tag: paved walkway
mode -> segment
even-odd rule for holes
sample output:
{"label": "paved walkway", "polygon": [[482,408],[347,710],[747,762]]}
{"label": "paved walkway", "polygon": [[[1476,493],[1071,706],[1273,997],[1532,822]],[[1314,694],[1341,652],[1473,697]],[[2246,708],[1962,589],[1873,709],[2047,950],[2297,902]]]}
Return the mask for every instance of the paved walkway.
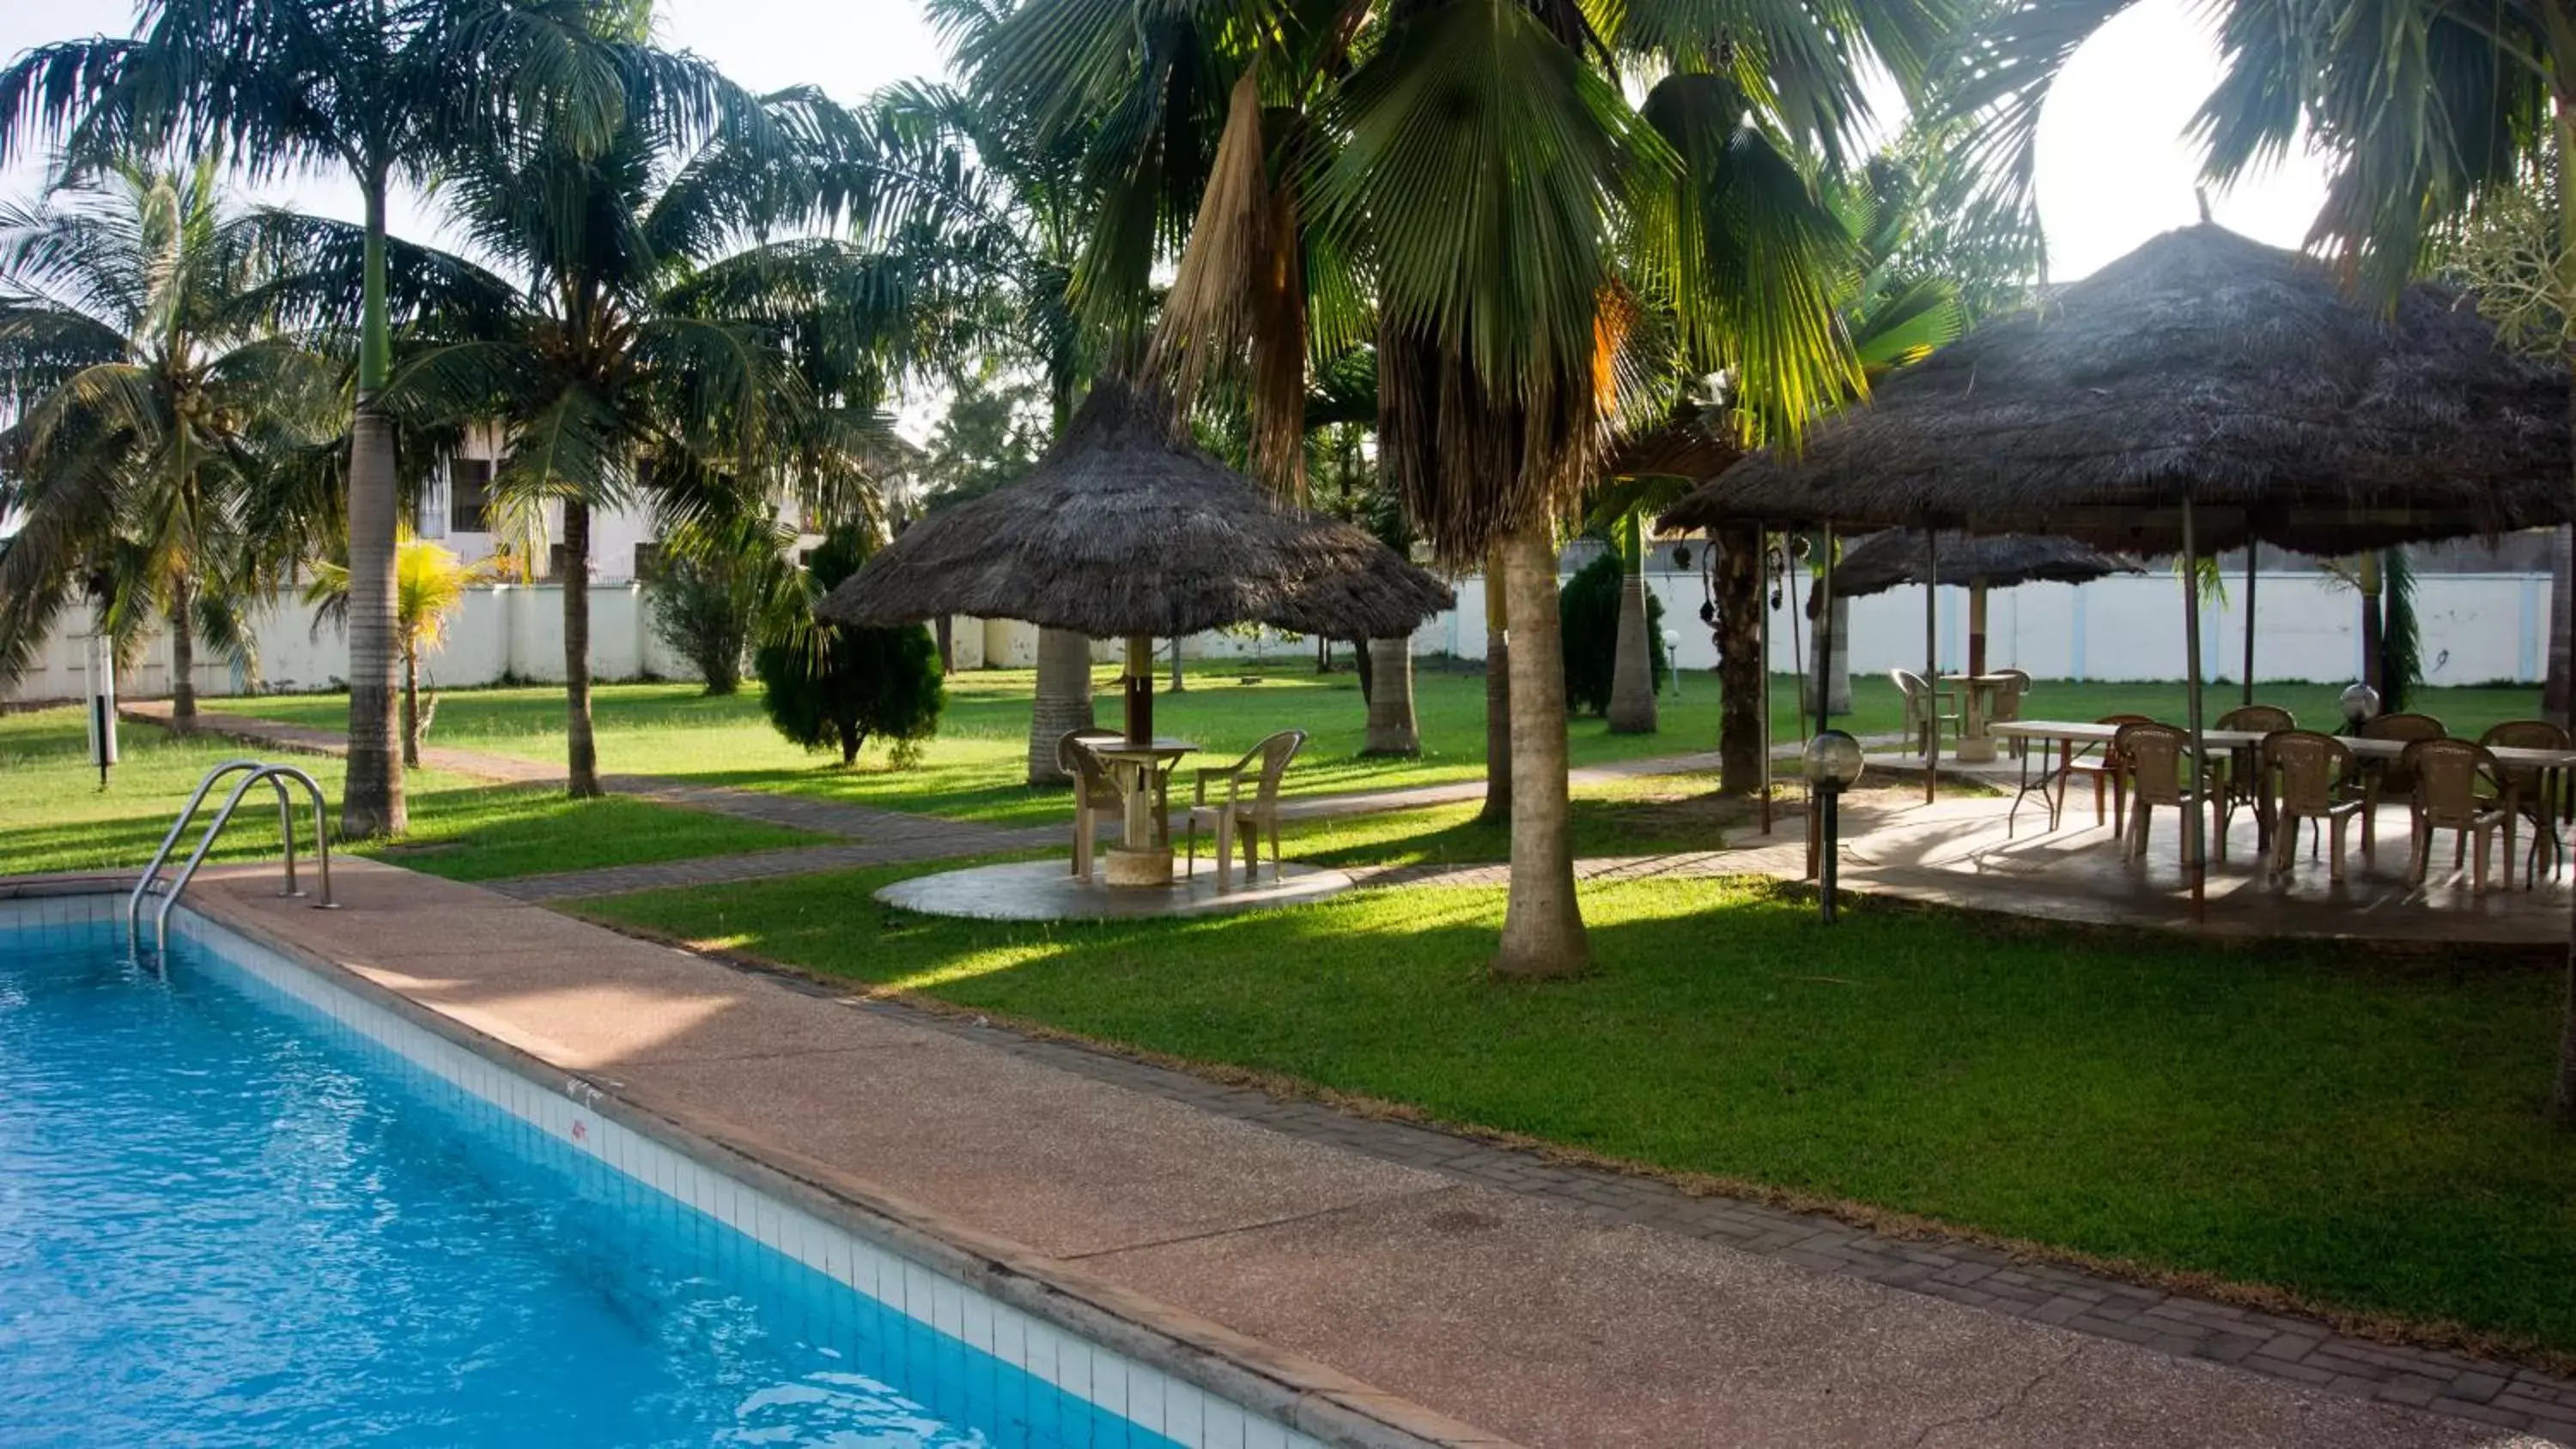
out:
{"label": "paved walkway", "polygon": [[[730,884],[865,867],[1016,853],[1065,843],[1066,826],[1006,828],[769,792],[701,785],[663,777],[612,774],[601,781],[609,792],[676,807],[765,822],[839,839],[839,843],[532,876],[494,884],[492,888],[526,901],[555,901],[679,887]],[[1282,804],[1284,819],[1309,820],[1420,809],[1481,800],[1484,782],[1473,780],[1440,785],[1295,798]],[[343,758],[347,747],[343,732],[200,709],[200,732],[305,753]],[[561,767],[508,756],[436,746],[422,750],[423,768],[504,784],[561,786],[567,777]],[[1708,752],[1623,761],[1573,770],[1570,777],[1577,785],[1717,769],[1717,755]],[[168,701],[136,701],[119,706],[121,715],[146,723],[168,724]],[[1415,876],[1393,871],[1381,883],[1448,879],[1439,869]],[[1484,867],[1454,868],[1461,884],[1483,883]],[[1795,759],[1796,746],[1783,746],[1774,755]]]}
{"label": "paved walkway", "polygon": [[1583,1449],[1885,1446],[2316,1446],[2498,1446],[2576,1437],[2576,1383],[2491,1362],[2340,1338],[2318,1323],[2147,1289],[1945,1240],[1898,1240],[1831,1221],[1582,1168],[1417,1126],[1364,1119],[1075,1047],[857,999],[635,941],[481,890],[356,861],[344,882],[350,909],[327,915],[272,898],[273,871],[231,870],[200,886],[204,908],[256,932],[349,965],[369,981],[602,1087],[631,1105],[975,1250],[1090,1302],[1278,1375],[1337,1371],[1372,1385],[1332,1395],[1403,1420],[1406,1401],[1478,1427],[1449,1438]]}

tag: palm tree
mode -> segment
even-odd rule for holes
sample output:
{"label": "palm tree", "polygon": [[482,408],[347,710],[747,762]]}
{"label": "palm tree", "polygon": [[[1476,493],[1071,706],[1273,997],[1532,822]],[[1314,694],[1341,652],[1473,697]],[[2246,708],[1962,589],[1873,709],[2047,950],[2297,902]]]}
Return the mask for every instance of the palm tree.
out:
{"label": "palm tree", "polygon": [[[2225,69],[2193,124],[2211,181],[2226,184],[2306,143],[2322,151],[2329,169],[2328,198],[2312,229],[2311,243],[2339,259],[2359,284],[2386,298],[2435,259],[2461,226],[2553,166],[2560,177],[2576,173],[2576,7],[2567,0],[2400,0],[2368,7],[2350,0],[2230,0],[2218,10]],[[2057,75],[2085,38],[2127,8],[2131,0],[2052,0],[2001,12],[1975,34],[1946,90],[1945,112],[1975,121],[1978,140],[1963,156],[1984,174],[1990,207],[2028,214],[2038,115]],[[2554,1107],[2561,1120],[2576,1124],[2576,919],[2571,919],[2568,986]],[[2576,188],[2558,188],[2555,244],[2546,263],[2557,297],[2576,296]],[[2576,382],[2571,382],[2571,428],[2576,428]]]}
{"label": "palm tree", "polygon": [[[455,157],[441,181],[454,220],[476,249],[521,285],[462,257],[404,245],[385,249],[394,293],[436,298],[433,331],[391,371],[380,401],[390,416],[496,422],[509,439],[492,487],[511,531],[535,537],[557,512],[566,659],[569,791],[578,798],[600,794],[590,698],[588,576],[591,518],[601,508],[651,506],[669,525],[767,509],[791,493],[819,513],[842,515],[863,507],[885,436],[878,405],[895,359],[912,353],[923,323],[906,258],[801,230],[845,214],[871,214],[878,200],[851,117],[815,92],[783,92],[701,140],[642,113],[598,148],[563,145],[550,132],[509,149]],[[321,219],[280,217],[317,299],[350,299],[351,228]]]}
{"label": "palm tree", "polygon": [[403,781],[394,749],[396,472],[393,428],[380,407],[391,357],[385,276],[387,200],[394,181],[422,182],[452,155],[489,150],[540,124],[577,147],[603,146],[634,111],[702,125],[737,99],[703,64],[654,51],[646,42],[650,10],[626,0],[144,0],[136,36],[68,41],[32,49],[0,74],[0,162],[38,135],[69,139],[75,155],[142,154],[174,143],[193,154],[227,154],[254,180],[315,168],[345,170],[364,194],[364,307],[346,482],[351,584],[350,736],[341,828],[352,837],[399,833],[407,823]]}
{"label": "palm tree", "polygon": [[[1923,73],[1935,12],[1919,6],[1756,6],[1719,15],[1683,0],[1595,8],[1560,0],[1240,0],[1147,10],[1030,0],[970,59],[980,82],[1045,122],[1083,107],[1108,108],[1087,172],[1106,196],[1078,277],[1091,293],[1144,301],[1160,243],[1188,231],[1157,340],[1158,361],[1184,385],[1217,377],[1249,400],[1255,459],[1291,490],[1307,360],[1374,337],[1379,357],[1380,447],[1416,525],[1445,561],[1463,564],[1499,547],[1511,634],[1508,666],[1514,741],[1512,891],[1495,971],[1520,976],[1582,970],[1588,949],[1573,888],[1561,651],[1555,604],[1556,524],[1586,490],[1620,425],[1650,412],[1654,378],[1727,370],[1747,380],[1746,426],[1784,437],[1856,376],[1827,295],[1843,242],[1802,168],[1811,154],[1834,162],[1861,119],[1859,70],[1875,59],[1909,84]],[[1635,104],[1621,86],[1626,74],[1660,75]]]}
{"label": "palm tree", "polygon": [[[915,203],[913,242],[944,259],[960,281],[981,295],[983,333],[1001,362],[1037,374],[1047,399],[1054,436],[1061,435],[1118,319],[1077,307],[1075,267],[1088,237],[1093,202],[1082,179],[1083,142],[1102,120],[1095,111],[1076,111],[1045,135],[1007,96],[965,93],[941,84],[903,84],[888,89],[870,107],[890,190]],[[1032,787],[1065,783],[1056,748],[1063,735],[1095,724],[1090,640],[1069,631],[1040,630],[1026,777]],[[955,45],[970,55],[988,47],[1008,10],[992,0],[930,0],[926,8]]]}
{"label": "palm tree", "polygon": [[276,507],[281,454],[329,436],[329,413],[338,396],[334,366],[268,331],[255,304],[269,276],[255,229],[220,206],[211,166],[180,175],[123,164],[62,186],[37,206],[0,205],[0,412],[14,419],[0,434],[0,512],[20,525],[0,553],[0,679],[22,670],[66,604],[83,593],[100,597],[126,659],[156,616],[168,624],[174,726],[185,733],[195,722],[194,651],[201,642],[247,661],[250,612],[273,591],[320,519]]}
{"label": "palm tree", "polygon": [[[442,649],[450,622],[462,606],[468,587],[497,577],[488,561],[469,565],[444,546],[404,534],[397,545],[397,636],[402,665],[401,724],[401,758],[406,769],[419,767],[420,749],[437,708],[434,694],[424,709],[420,693],[421,658]],[[316,626],[327,619],[345,619],[349,594],[349,570],[342,560],[320,559],[313,562],[304,601],[318,607]]]}

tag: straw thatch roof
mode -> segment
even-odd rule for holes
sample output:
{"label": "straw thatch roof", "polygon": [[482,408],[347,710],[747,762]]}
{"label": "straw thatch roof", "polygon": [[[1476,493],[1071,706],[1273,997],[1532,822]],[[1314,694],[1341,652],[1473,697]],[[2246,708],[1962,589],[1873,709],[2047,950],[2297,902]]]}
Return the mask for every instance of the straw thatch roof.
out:
{"label": "straw thatch roof", "polygon": [[1029,477],[914,524],[817,605],[817,615],[832,622],[885,627],[950,615],[1016,619],[1099,638],[1184,635],[1244,621],[1345,639],[1403,636],[1454,601],[1449,588],[1354,526],[1298,510],[1172,434],[1165,410],[1115,380],[1103,380]]}
{"label": "straw thatch roof", "polygon": [[2411,286],[2389,314],[2356,303],[2319,262],[2205,224],[2166,234],[2035,308],[1988,324],[1880,384],[1872,401],[1818,425],[1798,459],[1757,454],[1665,513],[1668,529],[1757,520],[2063,534],[2134,553],[2174,551],[2182,499],[2194,501],[2204,550],[2256,538],[2301,551],[2325,552],[2566,522],[2570,508],[2569,400],[2565,370],[2501,352],[2488,325],[2450,288]]}
{"label": "straw thatch roof", "polygon": [[[1999,588],[2034,582],[2081,583],[2111,575],[2144,572],[2136,561],[2068,538],[2020,534],[1970,535],[1944,532],[1937,540],[1938,583],[1960,587],[1977,583]],[[1832,585],[1836,598],[1857,598],[1924,581],[1925,535],[1919,530],[1887,530],[1856,542],[1834,566]]]}

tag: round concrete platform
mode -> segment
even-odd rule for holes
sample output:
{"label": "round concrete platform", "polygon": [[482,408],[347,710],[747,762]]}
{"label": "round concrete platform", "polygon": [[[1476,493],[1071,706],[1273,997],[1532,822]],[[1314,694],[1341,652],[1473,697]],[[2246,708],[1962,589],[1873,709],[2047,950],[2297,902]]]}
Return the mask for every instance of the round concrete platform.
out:
{"label": "round concrete platform", "polygon": [[1192,872],[1176,860],[1173,885],[1165,888],[1110,888],[1096,872],[1088,881],[1073,876],[1064,858],[1001,864],[916,877],[891,884],[875,894],[880,902],[929,915],[1001,921],[1097,920],[1220,915],[1325,899],[1354,889],[1354,879],[1341,871],[1289,864],[1278,879],[1266,863],[1251,883],[1237,870],[1232,891],[1218,892],[1214,862],[1202,856]]}

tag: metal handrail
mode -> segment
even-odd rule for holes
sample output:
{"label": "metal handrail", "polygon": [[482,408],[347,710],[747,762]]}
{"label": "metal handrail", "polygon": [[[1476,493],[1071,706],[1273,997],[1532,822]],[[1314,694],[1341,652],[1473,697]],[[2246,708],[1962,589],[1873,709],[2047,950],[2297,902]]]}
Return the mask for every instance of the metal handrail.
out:
{"label": "metal handrail", "polygon": [[331,884],[326,805],[322,789],[313,777],[299,768],[252,761],[228,761],[208,773],[128,902],[127,923],[130,938],[138,927],[141,902],[181,833],[214,783],[223,776],[245,768],[249,772],[233,789],[164,895],[156,917],[156,953],[166,958],[168,917],[243,798],[262,781],[269,782],[278,794],[284,858],[284,882],[281,897],[303,897],[296,880],[291,797],[285,781],[303,784],[313,806],[315,850],[322,897],[316,909],[338,909]]}
{"label": "metal handrail", "polygon": [[[262,769],[264,762],[255,759],[239,758],[220,762],[207,772],[178,816],[128,898],[124,918],[129,944],[134,941],[138,927],[141,905],[185,830],[218,780],[237,771]],[[277,787],[282,797],[285,789],[282,784]]]}

